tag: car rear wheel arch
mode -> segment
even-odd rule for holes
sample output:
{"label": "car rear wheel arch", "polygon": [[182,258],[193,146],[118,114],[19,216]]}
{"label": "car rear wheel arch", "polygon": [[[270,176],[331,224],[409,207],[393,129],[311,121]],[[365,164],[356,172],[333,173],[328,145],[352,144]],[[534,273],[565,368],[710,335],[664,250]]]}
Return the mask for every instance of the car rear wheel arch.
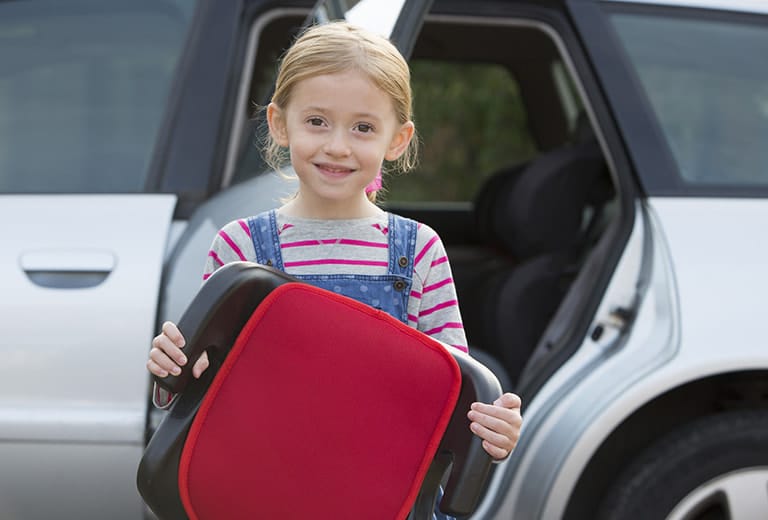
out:
{"label": "car rear wheel arch", "polygon": [[621,519],[626,520],[642,519],[655,520],[686,518],[692,520],[738,518],[762,518],[768,511],[768,498],[765,494],[765,486],[768,479],[768,446],[765,442],[765,432],[768,428],[768,410],[731,410],[696,420],[673,432],[650,447],[624,472],[608,493],[598,515],[599,520]]}
{"label": "car rear wheel arch", "polygon": [[768,370],[759,370],[718,374],[685,383],[658,396],[632,413],[603,441],[583,470],[572,492],[563,519],[592,518],[616,481],[647,450],[659,439],[665,438],[704,418],[727,413],[755,413],[768,415]]}

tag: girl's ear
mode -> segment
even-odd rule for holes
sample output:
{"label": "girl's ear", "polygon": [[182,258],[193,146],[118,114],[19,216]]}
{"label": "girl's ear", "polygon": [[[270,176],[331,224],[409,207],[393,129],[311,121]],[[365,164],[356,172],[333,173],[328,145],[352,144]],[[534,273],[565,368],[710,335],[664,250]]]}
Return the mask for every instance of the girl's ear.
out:
{"label": "girl's ear", "polygon": [[393,161],[399,158],[407,149],[410,142],[414,135],[415,129],[414,125],[412,121],[408,121],[403,123],[394,135],[385,155],[385,159],[389,161]]}
{"label": "girl's ear", "polygon": [[287,130],[285,122],[284,111],[279,106],[272,102],[267,107],[267,118],[270,134],[273,140],[281,147],[288,147],[288,139]]}

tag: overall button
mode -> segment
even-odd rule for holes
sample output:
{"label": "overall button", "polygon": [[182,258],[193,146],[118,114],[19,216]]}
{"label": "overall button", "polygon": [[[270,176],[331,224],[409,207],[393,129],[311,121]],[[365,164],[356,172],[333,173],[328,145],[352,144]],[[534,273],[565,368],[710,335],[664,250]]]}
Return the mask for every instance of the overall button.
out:
{"label": "overall button", "polygon": [[405,267],[408,265],[408,260],[405,256],[401,256],[398,261],[399,266],[404,268]]}
{"label": "overall button", "polygon": [[395,290],[400,292],[404,290],[406,286],[406,285],[405,281],[401,280],[396,280],[393,284]]}

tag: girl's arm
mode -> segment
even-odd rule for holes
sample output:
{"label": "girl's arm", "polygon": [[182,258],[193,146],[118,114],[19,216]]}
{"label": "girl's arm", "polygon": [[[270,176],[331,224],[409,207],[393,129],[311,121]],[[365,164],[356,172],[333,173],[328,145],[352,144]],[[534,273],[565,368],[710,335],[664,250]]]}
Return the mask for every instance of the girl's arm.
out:
{"label": "girl's arm", "polygon": [[414,282],[409,305],[409,323],[422,332],[444,343],[466,352],[468,348],[449,261],[443,244],[436,232],[424,224],[420,224],[418,231],[414,262]]}
{"label": "girl's arm", "polygon": [[232,262],[249,260],[254,262],[256,256],[249,229],[245,219],[241,219],[230,222],[218,231],[212,243],[207,256],[203,272],[203,281],[207,280],[217,269],[226,264]]}

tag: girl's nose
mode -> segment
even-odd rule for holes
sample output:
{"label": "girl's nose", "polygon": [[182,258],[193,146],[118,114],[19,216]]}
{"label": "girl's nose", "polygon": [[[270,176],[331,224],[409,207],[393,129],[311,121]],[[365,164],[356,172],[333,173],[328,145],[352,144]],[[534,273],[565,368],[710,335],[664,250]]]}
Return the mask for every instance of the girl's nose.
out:
{"label": "girl's nose", "polygon": [[323,147],[323,151],[330,156],[343,157],[350,155],[351,151],[343,131],[334,131],[330,133]]}

